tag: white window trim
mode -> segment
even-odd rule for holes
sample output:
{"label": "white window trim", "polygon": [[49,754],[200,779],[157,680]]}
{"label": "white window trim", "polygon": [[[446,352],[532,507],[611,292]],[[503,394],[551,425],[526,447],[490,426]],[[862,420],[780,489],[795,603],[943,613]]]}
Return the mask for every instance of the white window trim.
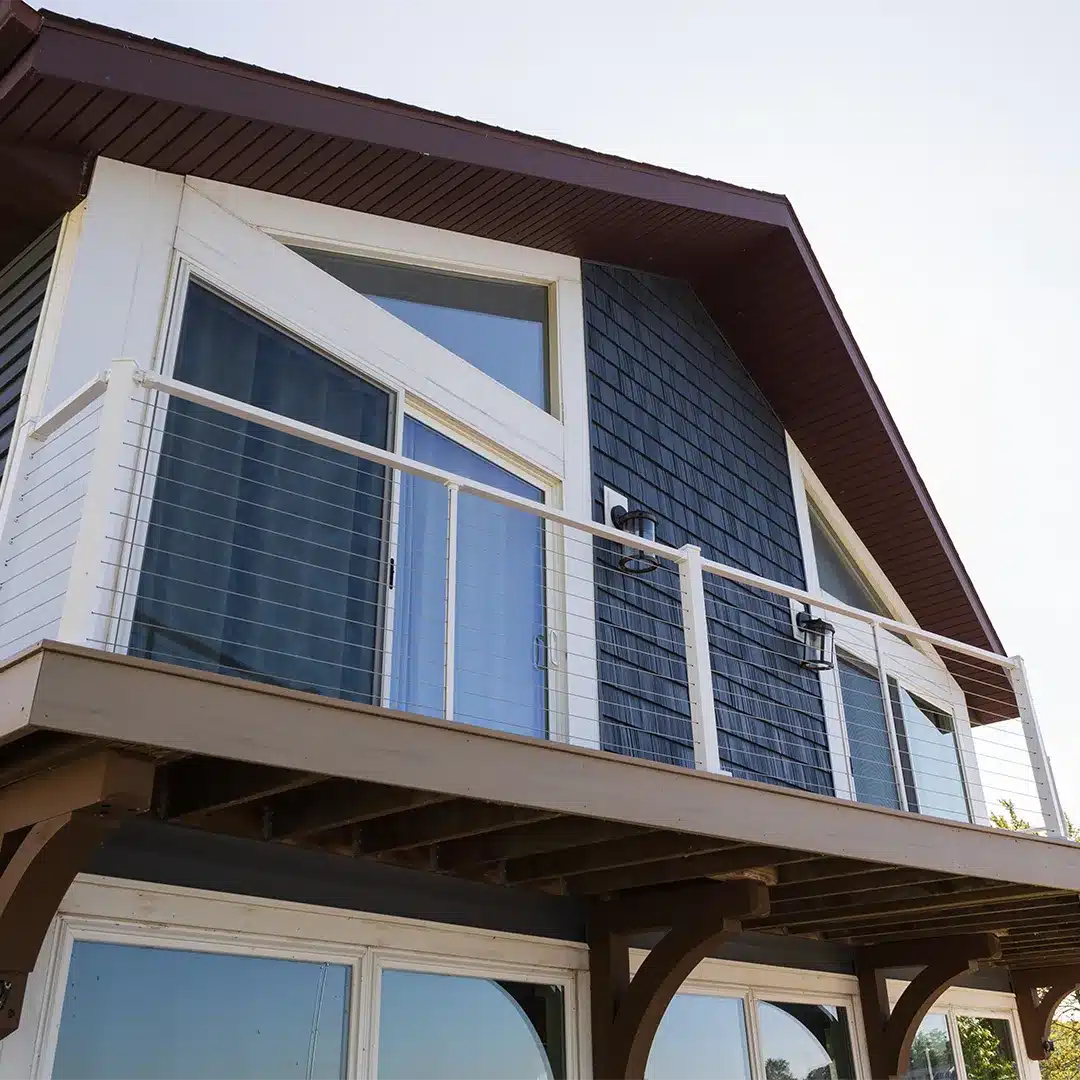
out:
{"label": "white window trim", "polygon": [[[351,967],[349,1077],[374,1076],[378,973],[384,967],[546,983],[563,987],[567,1010],[567,1062],[570,1077],[591,1077],[588,947],[581,943],[257,897],[82,874],[65,896],[28,982],[22,1026],[0,1044],[0,1080],[49,1077],[61,1015],[72,942],[79,939],[261,955],[342,964]],[[681,986],[680,992],[742,998],[753,1070],[758,1070],[757,1000],[803,1001],[847,1007],[857,1076],[871,1077],[856,978],[851,975],[711,958],[702,961]],[[1038,1065],[1025,1057],[1014,996],[1007,993],[954,986],[936,1001],[931,1013],[967,1014],[1008,1020],[1022,1080],[1038,1080]],[[908,984],[889,979],[889,998],[894,1004]],[[631,971],[636,971],[648,952],[632,950]]]}
{"label": "white window trim", "polygon": [[[953,718],[960,767],[972,820],[977,824],[989,824],[989,813],[984,794],[965,695],[932,646],[919,640],[912,646],[888,633],[874,632],[875,644],[870,643],[867,627],[834,612],[826,616],[836,626],[834,648],[877,670],[879,648],[886,672],[912,693]],[[808,592],[832,599],[820,586],[810,522],[811,502],[892,619],[917,626],[917,621],[788,434],[786,443]],[[820,675],[837,796],[856,799],[848,732],[844,714],[838,663]],[[902,808],[907,809],[907,794],[896,745],[895,722],[890,700],[885,712],[896,767],[898,795]],[[936,679],[927,677],[928,665],[940,675]]]}
{"label": "white window trim", "polygon": [[581,1026],[581,1002],[588,998],[586,947],[537,937],[185,888],[81,875],[65,897],[28,985],[22,1027],[0,1045],[0,1077],[9,1080],[19,1077],[46,1078],[51,1075],[73,942],[87,940],[342,964],[351,971],[347,1078],[374,1078],[378,972],[385,967],[553,984],[563,988],[566,1011],[566,1056],[570,1078],[590,1076],[588,1029]]}
{"label": "white window trim", "polygon": [[[103,158],[97,161],[88,197],[73,215],[56,257],[65,269],[43,315],[43,332],[26,393],[35,414],[54,405],[120,357],[166,372],[175,348],[175,300],[190,273],[320,351],[328,354],[397,394],[399,422],[406,408],[435,415],[484,444],[485,457],[498,448],[497,463],[541,484],[552,505],[587,519],[593,512],[581,267],[575,258],[211,182],[177,177]],[[552,397],[558,416],[542,410],[337,281],[279,242],[286,238],[315,246],[482,276],[547,285],[551,302]],[[564,643],[568,624],[577,630],[555,683],[565,706],[553,708],[553,735],[587,747],[600,745],[591,560],[565,575],[550,627]],[[549,532],[550,559],[561,560],[572,539]]]}

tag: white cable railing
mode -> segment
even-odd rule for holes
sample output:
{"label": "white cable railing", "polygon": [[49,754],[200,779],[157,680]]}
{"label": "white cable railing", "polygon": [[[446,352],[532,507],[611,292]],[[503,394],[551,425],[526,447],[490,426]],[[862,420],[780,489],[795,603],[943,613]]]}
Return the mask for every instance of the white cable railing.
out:
{"label": "white cable railing", "polygon": [[[118,361],[45,418],[25,426],[14,449],[0,593],[3,656],[48,636],[348,699],[946,818],[988,824],[1006,799],[1036,832],[1064,836],[1064,820],[1022,663],[703,558],[699,548],[649,541],[520,495]],[[803,611],[830,624],[822,660],[796,622]],[[655,557],[658,566],[647,574],[627,574],[618,565],[626,546]]]}

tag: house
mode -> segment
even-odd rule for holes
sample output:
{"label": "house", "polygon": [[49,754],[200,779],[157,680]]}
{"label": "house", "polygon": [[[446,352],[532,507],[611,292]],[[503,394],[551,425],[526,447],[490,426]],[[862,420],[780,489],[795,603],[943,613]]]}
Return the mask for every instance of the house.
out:
{"label": "house", "polygon": [[[1069,841],[1022,659],[1007,654],[945,530],[787,200],[324,86],[5,1],[0,4],[0,815],[0,1077],[199,1076],[921,1078],[1037,1077],[1053,1005],[1080,982],[1080,848]],[[1005,798],[1032,827],[1007,833],[991,825]]]}

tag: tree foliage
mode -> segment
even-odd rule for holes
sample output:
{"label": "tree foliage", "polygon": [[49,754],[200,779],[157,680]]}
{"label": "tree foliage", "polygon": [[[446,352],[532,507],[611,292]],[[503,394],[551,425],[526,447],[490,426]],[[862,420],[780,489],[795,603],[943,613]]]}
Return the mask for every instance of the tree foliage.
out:
{"label": "tree foliage", "polygon": [[[1041,1065],[1042,1080],[1076,1080],[1080,1075],[1080,991],[1068,996],[1059,1008],[1052,1023],[1050,1037],[1054,1047],[1052,1053]],[[1003,813],[991,813],[991,821],[996,827],[1016,831],[1025,831],[1031,828],[1030,824],[1019,815],[1012,800],[1002,800]],[[1069,839],[1080,843],[1080,829],[1066,817],[1066,828]]]}

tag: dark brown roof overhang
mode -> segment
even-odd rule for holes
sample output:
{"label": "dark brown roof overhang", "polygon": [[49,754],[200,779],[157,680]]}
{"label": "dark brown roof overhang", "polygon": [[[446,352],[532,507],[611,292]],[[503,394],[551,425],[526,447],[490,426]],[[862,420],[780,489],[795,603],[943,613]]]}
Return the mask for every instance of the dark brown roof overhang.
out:
{"label": "dark brown roof overhang", "polygon": [[683,278],[695,289],[846,516],[924,628],[997,651],[1003,649],[878,390],[787,199],[572,147],[291,77],[47,12],[39,14],[19,0],[0,0],[0,263],[82,197],[92,161],[99,155],[174,173],[187,174]]}

